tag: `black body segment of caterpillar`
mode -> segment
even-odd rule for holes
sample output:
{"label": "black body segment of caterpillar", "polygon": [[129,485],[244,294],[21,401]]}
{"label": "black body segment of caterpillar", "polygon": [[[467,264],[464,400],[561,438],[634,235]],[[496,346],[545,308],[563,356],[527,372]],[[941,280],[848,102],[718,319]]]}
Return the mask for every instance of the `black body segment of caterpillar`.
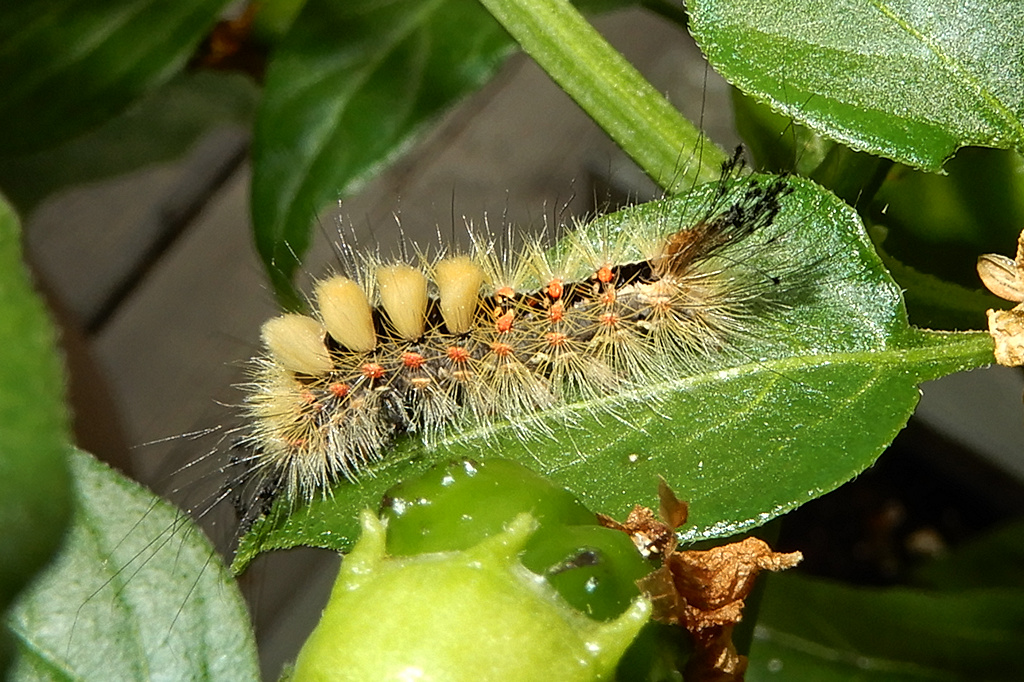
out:
{"label": "black body segment of caterpillar", "polygon": [[513,421],[563,403],[590,398],[701,370],[739,334],[779,278],[743,266],[728,254],[729,248],[774,222],[788,187],[782,180],[752,181],[727,207],[725,182],[719,187],[705,216],[692,225],[664,231],[658,242],[641,246],[645,258],[621,264],[608,249],[599,250],[569,235],[569,245],[553,253],[535,244],[511,264],[497,257],[493,243],[478,237],[473,253],[422,260],[418,267],[368,258],[353,279],[335,275],[316,284],[315,317],[293,314],[273,318],[262,327],[266,354],[256,359],[244,409],[252,426],[244,444],[253,454],[246,464],[259,482],[264,503],[281,491],[292,501],[307,500],[340,480],[353,480],[385,455],[396,435],[417,432],[429,443],[445,430],[500,420]]}

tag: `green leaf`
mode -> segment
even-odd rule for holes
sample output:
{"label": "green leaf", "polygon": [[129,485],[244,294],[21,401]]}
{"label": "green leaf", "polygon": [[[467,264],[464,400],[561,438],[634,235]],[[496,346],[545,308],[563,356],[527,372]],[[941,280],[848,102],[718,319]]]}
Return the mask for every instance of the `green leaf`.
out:
{"label": "green leaf", "polygon": [[35,292],[22,259],[20,225],[17,217],[0,194],[0,613],[4,610],[19,590],[56,550],[67,521],[70,505],[69,480],[65,458],[70,438],[69,416],[64,401],[65,378],[56,345],[56,335],[45,308]]}
{"label": "green leaf", "polygon": [[736,88],[731,88],[734,118],[737,130],[743,139],[746,148],[754,160],[758,171],[776,173],[792,173],[806,178],[821,164],[834,144],[807,128],[776,112],[766,105],[744,94]]}
{"label": "green leaf", "polygon": [[459,98],[486,82],[513,45],[501,28],[474,0],[395,0],[383,3],[372,0],[309,0],[268,67],[265,94],[258,116],[253,146],[252,208],[257,246],[280,296],[292,306],[296,302],[290,279],[308,245],[315,215],[327,204],[352,193],[406,147],[417,133]]}
{"label": "green leaf", "polygon": [[[565,0],[481,0],[482,4],[495,16],[524,49],[548,74],[650,177],[671,195],[700,182],[714,180],[726,155],[675,108]],[[683,150],[699,150],[696,160],[689,159]]]}
{"label": "green leaf", "polygon": [[883,261],[897,283],[903,288],[910,321],[915,325],[929,329],[962,330],[987,327],[986,310],[1010,308],[1012,304],[982,290],[968,288],[919,271],[903,264],[879,249]]}
{"label": "green leaf", "polygon": [[757,163],[757,168],[764,172],[791,173],[810,178],[827,188],[851,205],[859,208],[868,204],[883,182],[892,163],[878,157],[855,151],[841,144],[830,141],[788,118],[775,113],[772,109],[733,88],[733,109],[737,127],[748,149]]}
{"label": "green leaf", "polygon": [[307,0],[266,0],[257,6],[253,20],[253,35],[264,44],[276,44],[288,32]]}
{"label": "green leaf", "polygon": [[0,184],[23,214],[27,215],[45,197],[61,188],[93,182],[128,172],[148,165],[180,158],[202,135],[217,126],[231,124],[250,126],[259,92],[250,80],[240,75],[206,72],[180,76],[144,95],[125,111],[96,128],[61,145],[30,155],[0,158]]}
{"label": "green leaf", "polygon": [[747,680],[753,681],[771,679],[827,681],[838,680],[1019,680],[1019,652],[1024,630],[1024,575],[1019,568],[1024,562],[1024,524],[1017,522],[956,548],[950,555],[925,564],[915,573],[914,584],[933,591],[905,589],[861,589],[787,573],[769,578],[760,612]]}
{"label": "green leaf", "polygon": [[815,682],[883,680],[887,682],[934,680],[1020,680],[1020,653],[1024,644],[1024,589],[970,590],[935,594],[900,588],[884,589],[856,588],[790,574],[771,575],[761,606],[746,679],[750,682],[778,679]]}
{"label": "green leaf", "polygon": [[[657,509],[658,476],[663,476],[680,498],[691,501],[691,523],[681,535],[685,541],[728,536],[759,525],[841,485],[871,464],[907,421],[917,402],[920,382],[993,361],[988,334],[925,334],[908,326],[899,291],[880,264],[853,209],[809,181],[789,179],[793,192],[782,199],[782,210],[773,225],[755,234],[733,258],[749,260],[758,271],[790,283],[778,308],[753,321],[732,352],[722,352],[715,367],[687,376],[597,400],[567,405],[509,424],[453,432],[431,452],[412,438],[402,439],[388,458],[357,485],[335,486],[332,498],[317,500],[285,520],[283,513],[258,524],[244,541],[234,566],[241,568],[258,550],[304,544],[345,549],[357,533],[356,510],[373,505],[393,483],[410,478],[434,462],[450,458],[498,456],[520,462],[570,490],[590,508],[622,519],[636,503]],[[625,230],[634,235],[630,242],[657,239],[702,216],[713,190],[707,186],[686,197],[639,206],[601,218],[583,230],[596,247]],[[534,434],[524,441],[516,432]]]}
{"label": "green leaf", "polygon": [[951,3],[944,0],[837,0],[695,0],[687,3],[690,14],[690,30],[716,70],[745,93],[772,105],[775,109],[848,146],[935,172],[961,146],[972,145],[1024,150],[1024,17],[1014,3],[991,1]]}
{"label": "green leaf", "polygon": [[79,134],[115,115],[143,92],[163,82],[179,71],[226,4],[226,0],[181,0],[170,3],[153,0],[109,0],[101,4],[76,0],[38,0],[5,4],[0,13],[0,78],[5,94],[0,100],[0,154],[26,153],[54,145]]}
{"label": "green leaf", "polygon": [[203,534],[183,514],[85,453],[77,452],[71,461],[75,478],[76,506],[71,533],[59,558],[14,608],[9,623],[18,640],[20,654],[13,671],[15,680],[62,679],[107,681],[152,679],[207,680],[259,680],[259,672],[251,626],[240,593]]}
{"label": "green leaf", "polygon": [[912,171],[907,168],[895,167],[878,193],[872,207],[872,220],[889,228],[884,245],[887,252],[907,266],[974,289],[982,288],[976,269],[977,257],[984,253],[1001,253],[1010,257],[1015,255],[1017,239],[1024,224],[1024,160],[1019,153],[987,149],[970,148],[962,150],[948,162],[943,175]]}

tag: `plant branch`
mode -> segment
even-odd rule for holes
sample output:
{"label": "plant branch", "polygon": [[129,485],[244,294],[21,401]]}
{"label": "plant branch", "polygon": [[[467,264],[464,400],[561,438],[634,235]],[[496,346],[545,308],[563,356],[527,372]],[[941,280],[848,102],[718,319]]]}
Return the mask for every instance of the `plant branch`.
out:
{"label": "plant branch", "polygon": [[677,110],[565,0],[480,0],[521,46],[549,75],[650,177],[670,194],[688,189],[693,183],[717,179],[726,155]]}

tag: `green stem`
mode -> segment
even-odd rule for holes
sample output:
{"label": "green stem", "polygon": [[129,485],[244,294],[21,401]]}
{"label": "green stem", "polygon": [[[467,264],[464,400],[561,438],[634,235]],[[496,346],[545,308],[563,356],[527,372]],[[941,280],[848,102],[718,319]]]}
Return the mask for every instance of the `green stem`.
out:
{"label": "green stem", "polygon": [[[656,182],[670,194],[685,190],[694,183],[717,179],[726,155],[684,117],[565,0],[479,0],[520,45],[579,106]],[[683,151],[690,149],[699,150],[691,164]]]}

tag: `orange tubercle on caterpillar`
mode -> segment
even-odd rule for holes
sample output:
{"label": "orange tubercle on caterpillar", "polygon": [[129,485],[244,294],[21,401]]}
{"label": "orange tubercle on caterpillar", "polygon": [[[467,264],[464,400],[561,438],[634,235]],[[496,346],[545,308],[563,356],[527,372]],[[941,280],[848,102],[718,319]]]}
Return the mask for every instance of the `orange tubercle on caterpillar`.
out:
{"label": "orange tubercle on caterpillar", "polygon": [[511,310],[503,313],[496,319],[495,328],[498,333],[506,333],[512,330],[515,318],[515,312]]}
{"label": "orange tubercle on caterpillar", "polygon": [[379,364],[373,362],[364,364],[361,368],[361,372],[364,377],[368,379],[379,379],[385,376],[386,370]]}
{"label": "orange tubercle on caterpillar", "polygon": [[423,356],[418,353],[412,352],[405,352],[402,356],[402,364],[406,367],[412,369],[419,369],[426,362]]}
{"label": "orange tubercle on caterpillar", "polygon": [[549,346],[559,348],[565,346],[568,340],[567,334],[556,332],[549,332],[545,335],[545,339]]}
{"label": "orange tubercle on caterpillar", "polygon": [[514,351],[513,347],[509,344],[501,342],[493,342],[490,347],[490,352],[495,356],[501,358],[507,358],[513,355]]}

